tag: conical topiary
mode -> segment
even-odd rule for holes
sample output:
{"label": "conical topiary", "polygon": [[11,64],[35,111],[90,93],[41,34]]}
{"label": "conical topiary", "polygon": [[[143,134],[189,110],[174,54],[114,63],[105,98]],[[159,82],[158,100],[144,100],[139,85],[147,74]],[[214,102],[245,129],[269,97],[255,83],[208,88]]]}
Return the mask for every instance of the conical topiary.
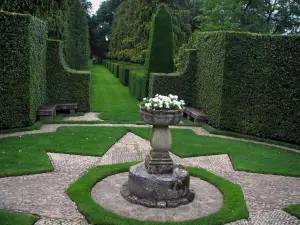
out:
{"label": "conical topiary", "polygon": [[167,10],[165,5],[162,4],[158,6],[158,9],[153,18],[148,47],[147,55],[145,63],[147,80],[149,81],[149,77],[151,72],[160,73],[170,73],[174,72],[173,49],[173,39],[172,20],[170,15]]}

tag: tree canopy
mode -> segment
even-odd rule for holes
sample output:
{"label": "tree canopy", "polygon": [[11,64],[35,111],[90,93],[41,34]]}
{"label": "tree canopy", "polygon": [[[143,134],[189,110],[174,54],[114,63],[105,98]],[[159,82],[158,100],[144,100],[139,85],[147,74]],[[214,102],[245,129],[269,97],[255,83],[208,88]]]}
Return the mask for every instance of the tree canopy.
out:
{"label": "tree canopy", "polygon": [[227,30],[245,31],[259,33],[281,34],[285,33],[290,34],[300,33],[300,0],[219,0],[195,0],[194,5],[196,8],[197,14],[195,18],[196,27],[202,31]]}
{"label": "tree canopy", "polygon": [[115,12],[110,39],[109,52],[108,56],[111,58],[139,63],[143,63],[145,59],[151,26],[152,17],[158,7],[156,6],[162,2],[168,5],[173,22],[174,46],[175,52],[184,43],[186,42],[191,33],[190,18],[190,14],[189,10],[190,5],[190,1],[174,0],[154,0],[150,1],[140,0],[124,0],[120,5]]}

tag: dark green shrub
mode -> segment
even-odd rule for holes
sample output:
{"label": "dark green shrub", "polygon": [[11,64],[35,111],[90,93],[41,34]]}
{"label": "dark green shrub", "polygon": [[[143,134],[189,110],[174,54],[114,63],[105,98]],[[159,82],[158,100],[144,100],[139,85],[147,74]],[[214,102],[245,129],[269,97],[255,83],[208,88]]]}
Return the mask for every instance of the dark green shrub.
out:
{"label": "dark green shrub", "polygon": [[119,65],[118,64],[114,64],[114,69],[113,73],[116,78],[119,78]]}
{"label": "dark green shrub", "polygon": [[29,15],[18,14],[14,13],[0,12],[0,50],[1,48],[0,61],[1,68],[0,71],[0,129],[29,126],[35,122],[37,113],[39,106],[45,102],[46,68],[45,62],[46,60],[46,51],[47,29],[46,24],[42,21]]}
{"label": "dark green shrub", "polygon": [[150,72],[159,73],[170,73],[174,72],[173,49],[173,41],[172,20],[170,15],[167,10],[165,5],[159,5],[158,9],[156,13],[153,18],[151,30],[149,39],[148,50],[146,59],[145,63],[146,71],[146,77],[149,81]]}
{"label": "dark green shrub", "polygon": [[119,76],[120,81],[124,86],[128,86],[129,82],[129,71],[131,71],[123,66],[119,66],[119,72],[120,78]]}
{"label": "dark green shrub", "polygon": [[144,69],[139,65],[130,63],[126,63],[121,61],[106,61],[108,70],[116,77],[119,78],[120,82],[121,83],[125,86],[128,86],[130,94],[134,96],[136,99],[141,100],[148,95],[146,95],[147,85],[147,81],[144,75]]}
{"label": "dark green shrub", "polygon": [[63,101],[72,102],[78,102],[78,111],[86,112],[90,110],[90,73],[86,71],[78,71],[70,69],[67,65],[64,59],[63,52],[63,44],[61,41],[53,40],[48,40],[47,45],[47,102],[59,102]]}
{"label": "dark green shrub", "polygon": [[299,122],[300,114],[300,75],[300,36],[276,36],[229,32],[217,32],[213,33],[196,33],[190,38],[189,47],[198,49],[197,96],[197,100],[195,106],[204,110],[210,117],[210,124],[220,128],[263,137],[270,138],[300,144],[300,126]]}
{"label": "dark green shrub", "polygon": [[196,78],[197,58],[197,54],[196,50],[184,50],[182,63],[181,67],[181,71],[178,73],[171,73],[167,74],[157,73],[151,73],[150,77],[149,90],[149,96],[153,97],[156,94],[166,95],[171,94],[175,94],[179,96],[179,99],[185,100],[186,104],[191,105],[195,103],[196,97]]}
{"label": "dark green shrub", "polygon": [[74,0],[74,2],[69,9],[67,16],[67,22],[65,50],[66,61],[68,66],[73,69],[78,70],[88,70],[88,61],[90,56],[89,41],[89,37],[88,24],[85,11],[80,0]]}

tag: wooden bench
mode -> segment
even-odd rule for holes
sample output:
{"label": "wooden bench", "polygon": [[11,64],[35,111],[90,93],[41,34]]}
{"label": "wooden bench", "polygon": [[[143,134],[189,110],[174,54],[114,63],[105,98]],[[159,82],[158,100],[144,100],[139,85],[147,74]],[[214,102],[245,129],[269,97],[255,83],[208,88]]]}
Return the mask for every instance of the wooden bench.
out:
{"label": "wooden bench", "polygon": [[38,115],[41,121],[42,120],[52,120],[56,115],[56,111],[59,110],[69,110],[70,115],[71,114],[74,114],[77,108],[77,103],[55,103],[57,104],[42,105],[39,110]]}
{"label": "wooden bench", "polygon": [[208,120],[208,116],[204,113],[198,109],[193,107],[187,107],[184,109],[183,116],[184,116],[188,117],[186,118],[190,120],[191,120],[195,123],[196,122],[207,122]]}

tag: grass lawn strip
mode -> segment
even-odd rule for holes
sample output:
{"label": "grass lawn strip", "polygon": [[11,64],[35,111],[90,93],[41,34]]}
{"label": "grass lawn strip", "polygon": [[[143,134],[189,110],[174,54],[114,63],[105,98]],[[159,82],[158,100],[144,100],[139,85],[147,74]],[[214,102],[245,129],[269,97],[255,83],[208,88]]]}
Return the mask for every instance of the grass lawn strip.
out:
{"label": "grass lawn strip", "polygon": [[130,166],[134,165],[136,163],[126,163],[122,164],[93,167],[68,188],[67,192],[70,197],[77,205],[82,214],[86,217],[89,222],[93,224],[104,225],[157,225],[161,224],[172,225],[212,225],[223,224],[242,219],[248,219],[248,213],[242,190],[239,186],[215,175],[203,169],[195,168],[188,168],[188,170],[192,176],[200,178],[216,186],[224,195],[224,206],[218,212],[202,218],[194,220],[177,222],[164,222],[142,221],[130,218],[123,217],[103,208],[97,203],[93,199],[91,195],[91,191],[95,184],[105,178],[114,174],[128,171]]}
{"label": "grass lawn strip", "polygon": [[38,217],[33,215],[28,215],[20,213],[5,211],[1,211],[0,209],[0,224],[3,225],[33,225],[38,219]]}
{"label": "grass lawn strip", "polygon": [[94,66],[91,71],[92,75],[92,87],[91,94],[92,98],[91,103],[91,108],[92,112],[102,112],[100,118],[104,120],[117,121],[129,121],[133,122],[138,121],[142,121],[139,114],[139,110],[138,101],[134,97],[130,95],[128,87],[123,86],[119,81],[119,79],[114,77],[105,67],[101,66]]}
{"label": "grass lawn strip", "polygon": [[[148,140],[150,136],[150,128],[120,127],[60,127],[57,132],[20,136],[0,139],[0,176],[20,175],[52,171],[53,169],[49,160],[45,152],[49,152],[95,156],[103,156],[109,149],[114,144],[129,131]],[[300,154],[269,146],[241,141],[196,135],[193,131],[189,130],[171,129],[173,142],[172,147],[172,152],[181,157],[191,157],[224,154],[228,154],[232,161],[235,170],[258,173],[271,174],[300,177]]]}
{"label": "grass lawn strip", "polygon": [[[295,152],[289,151],[274,147],[260,144],[228,139],[223,139],[215,137],[199,136],[190,130],[171,129],[172,137],[172,152],[181,157],[192,157],[223,154],[228,154],[232,161],[235,170],[242,171],[266,174],[270,174],[290,176],[300,177],[300,154]],[[149,138],[150,129],[146,128],[129,128],[132,132],[141,137],[146,139]]]}
{"label": "grass lawn strip", "polygon": [[208,132],[212,134],[219,135],[227,136],[230,137],[239,138],[247,140],[251,140],[259,142],[272,144],[286,147],[294,149],[300,150],[300,145],[298,145],[290,143],[268,139],[255,136],[243,134],[241,133],[230,131],[225,130],[217,129],[213,127],[208,124],[202,123],[198,123],[198,126],[200,126]]}
{"label": "grass lawn strip", "polygon": [[[40,149],[31,149],[30,145],[23,144],[18,146],[14,141],[7,141],[3,142],[0,138],[0,177],[7,176],[15,176],[27,174],[33,174],[47,172],[53,172],[53,167],[45,151]],[[13,138],[17,143],[19,138],[20,137],[15,137],[17,138]]]}
{"label": "grass lawn strip", "polygon": [[283,209],[288,213],[298,218],[299,220],[300,218],[300,204],[297,204],[295,205],[288,206],[287,208]]}
{"label": "grass lawn strip", "polygon": [[50,152],[72,154],[95,156],[100,156],[104,155],[106,151],[122,137],[127,133],[127,129],[120,127],[101,127],[100,129],[97,127],[62,127],[53,133],[49,133],[19,136],[15,137],[0,139],[0,177],[7,176],[14,176],[28,174],[33,174],[53,171],[52,165],[45,151]]}

